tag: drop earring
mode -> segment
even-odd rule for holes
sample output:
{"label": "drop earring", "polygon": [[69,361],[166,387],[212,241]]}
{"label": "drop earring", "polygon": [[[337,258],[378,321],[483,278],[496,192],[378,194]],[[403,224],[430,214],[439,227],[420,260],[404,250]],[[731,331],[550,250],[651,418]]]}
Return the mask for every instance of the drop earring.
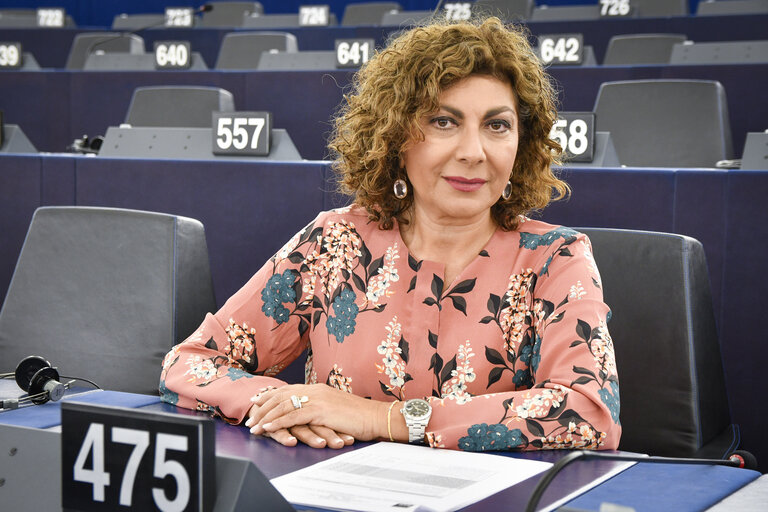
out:
{"label": "drop earring", "polygon": [[511,181],[508,181],[504,188],[502,192],[502,199],[506,201],[507,200],[509,200],[512,194],[512,185]]}
{"label": "drop earring", "polygon": [[402,179],[397,179],[394,183],[393,190],[395,197],[400,200],[404,199],[407,195],[408,189],[406,181]]}

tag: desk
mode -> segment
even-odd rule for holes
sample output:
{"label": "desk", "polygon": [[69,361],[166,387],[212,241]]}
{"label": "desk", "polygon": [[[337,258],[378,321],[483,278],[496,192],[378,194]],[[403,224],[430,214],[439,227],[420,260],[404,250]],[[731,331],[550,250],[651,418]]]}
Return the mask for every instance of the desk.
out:
{"label": "desk", "polygon": [[[567,501],[569,507],[584,510],[598,510],[602,502],[610,502],[633,507],[637,510],[703,510],[713,505],[759,477],[758,472],[722,466],[706,466],[639,463],[621,472],[583,494]],[[246,427],[234,426],[216,420],[216,456],[246,458],[253,462],[267,478],[273,478],[310,465],[346,451],[355,449],[355,445],[341,450],[315,449],[304,446],[293,448],[284,447],[269,439],[252,436]],[[565,469],[553,483],[541,502],[542,506],[569,494],[595,479],[622,469],[623,463],[595,460],[576,462]],[[157,397],[105,391],[92,391],[66,399],[130,407],[150,411],[160,411],[184,414],[200,414],[159,402]],[[44,405],[0,413],[0,431],[10,432],[8,425],[47,425],[48,430],[59,431],[60,403],[49,403]],[[540,475],[463,509],[468,512],[511,510],[511,504],[525,504]],[[59,489],[57,452],[45,466],[40,465],[38,472],[29,476],[38,479],[48,478],[49,500]],[[29,466],[22,460],[21,450],[14,461],[7,456],[8,450],[0,435],[0,479],[10,472],[27,471]],[[553,462],[567,452],[547,451],[498,454]],[[4,380],[0,386],[0,396],[6,396],[15,384]],[[30,510],[39,510],[35,504],[35,497],[31,492],[27,504]],[[3,500],[3,490],[0,486],[0,500]],[[15,426],[14,436],[20,431]]]}
{"label": "desk", "polygon": [[[219,304],[238,290],[287,239],[314,218],[319,211],[338,206],[328,162],[174,161],[95,158],[41,155],[5,155],[0,157],[0,298],[4,297],[34,211],[38,206],[57,205],[100,206],[147,210],[197,218],[205,225],[214,285]],[[743,445],[754,452],[763,465],[768,458],[768,447],[764,434],[768,410],[755,406],[753,396],[768,393],[768,383],[753,377],[763,372],[763,361],[768,360],[768,349],[760,320],[768,309],[768,281],[765,277],[765,256],[768,252],[768,225],[765,221],[765,199],[768,195],[768,171],[731,171],[708,169],[598,168],[568,169],[563,176],[573,189],[571,200],[551,204],[542,215],[544,221],[569,226],[626,228],[679,233],[701,240],[706,252],[733,421],[741,426]]]}

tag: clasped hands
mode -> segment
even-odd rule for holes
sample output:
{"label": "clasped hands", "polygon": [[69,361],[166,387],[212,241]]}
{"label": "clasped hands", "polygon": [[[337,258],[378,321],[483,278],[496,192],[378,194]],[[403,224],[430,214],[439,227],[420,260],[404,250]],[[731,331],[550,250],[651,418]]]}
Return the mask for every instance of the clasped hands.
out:
{"label": "clasped hands", "polygon": [[385,436],[387,431],[387,403],[367,399],[321,384],[302,385],[297,384],[284,386],[277,388],[267,388],[250,399],[253,403],[248,413],[248,419],[245,424],[256,435],[265,435],[286,446],[295,446],[299,441],[315,448],[329,447],[337,449],[352,444],[355,440],[368,441]]}

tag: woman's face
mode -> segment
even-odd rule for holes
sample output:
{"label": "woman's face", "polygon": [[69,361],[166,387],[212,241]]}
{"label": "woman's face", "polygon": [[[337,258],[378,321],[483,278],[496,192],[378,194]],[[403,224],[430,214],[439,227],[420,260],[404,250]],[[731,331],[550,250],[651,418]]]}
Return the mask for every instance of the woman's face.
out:
{"label": "woman's face", "polygon": [[484,215],[490,217],[490,208],[499,199],[512,171],[518,146],[518,129],[517,102],[511,85],[489,75],[473,75],[462,80],[441,93],[439,98],[440,108],[420,118],[420,126],[424,134],[424,140],[413,144],[403,154],[404,165],[413,190],[415,215],[427,214],[434,222],[459,224],[482,220]]}

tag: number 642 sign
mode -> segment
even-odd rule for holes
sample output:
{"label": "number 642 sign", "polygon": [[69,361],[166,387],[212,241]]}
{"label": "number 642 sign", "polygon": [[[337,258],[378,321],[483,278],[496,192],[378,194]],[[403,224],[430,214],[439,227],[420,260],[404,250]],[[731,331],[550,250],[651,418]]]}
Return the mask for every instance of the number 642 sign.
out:
{"label": "number 642 sign", "polygon": [[184,511],[211,511],[215,502],[215,427],[211,418],[155,412],[143,412],[139,410],[71,402],[63,402],[62,410],[62,507],[65,511],[76,510],[81,512],[114,510],[179,512]]}

